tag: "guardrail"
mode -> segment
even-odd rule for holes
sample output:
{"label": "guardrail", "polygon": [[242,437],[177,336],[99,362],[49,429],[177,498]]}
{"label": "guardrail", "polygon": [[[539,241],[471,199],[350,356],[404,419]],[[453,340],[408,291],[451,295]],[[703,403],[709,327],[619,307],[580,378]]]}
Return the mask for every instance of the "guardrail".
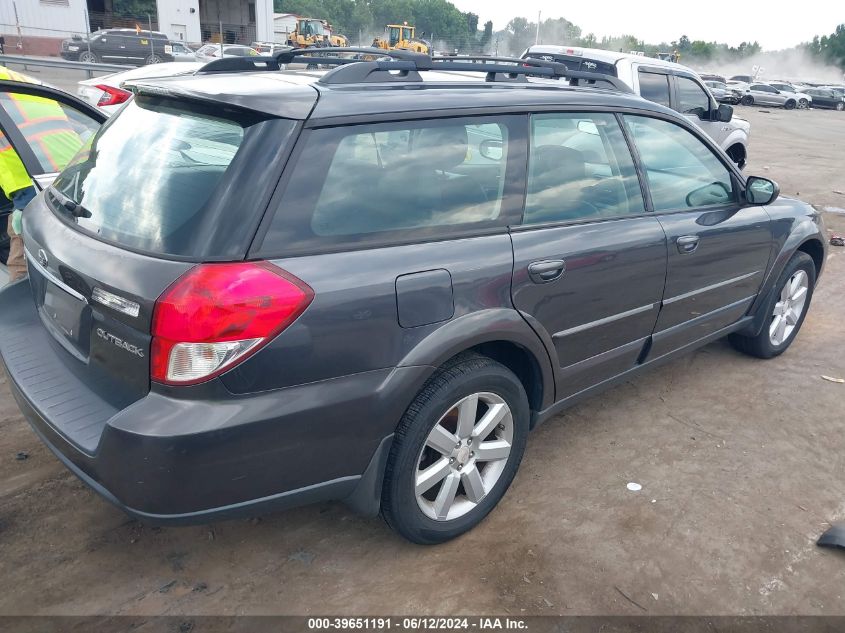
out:
{"label": "guardrail", "polygon": [[88,78],[92,78],[95,72],[116,72],[134,68],[133,66],[113,64],[93,63],[74,61],[59,59],[49,59],[33,57],[10,55],[0,55],[0,64],[4,65],[9,64],[23,65],[25,69],[28,66],[36,66],[58,68],[62,68],[70,70],[81,70],[87,73]]}

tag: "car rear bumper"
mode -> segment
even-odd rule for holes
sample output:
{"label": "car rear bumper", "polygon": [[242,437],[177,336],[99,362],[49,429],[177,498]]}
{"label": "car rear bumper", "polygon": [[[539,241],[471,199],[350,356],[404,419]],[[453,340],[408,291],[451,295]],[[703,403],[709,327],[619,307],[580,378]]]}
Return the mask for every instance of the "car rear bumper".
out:
{"label": "car rear bumper", "polygon": [[[13,394],[24,415],[42,440],[72,472],[99,494],[134,517],[157,524],[192,523],[259,513],[323,500],[353,498],[358,509],[371,513],[377,510],[383,467],[393,430],[413,394],[432,368],[416,367],[383,369],[267,392],[245,395],[230,394],[220,381],[176,389],[156,388],[124,409],[113,410],[75,377],[60,355],[64,353],[41,324],[26,281],[8,286],[0,294],[0,351]],[[92,415],[75,416],[73,425],[57,414],[68,398],[75,397],[74,410]]]}

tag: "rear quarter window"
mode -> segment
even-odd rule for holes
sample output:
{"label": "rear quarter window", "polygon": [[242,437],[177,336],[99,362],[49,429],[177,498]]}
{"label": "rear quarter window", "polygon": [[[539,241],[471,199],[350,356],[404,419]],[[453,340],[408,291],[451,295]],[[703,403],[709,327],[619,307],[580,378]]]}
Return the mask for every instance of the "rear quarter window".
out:
{"label": "rear quarter window", "polygon": [[319,129],[308,133],[292,161],[295,165],[284,186],[283,193],[258,251],[264,255],[293,254],[454,237],[506,226],[519,218],[521,202],[518,181],[507,176],[525,163],[524,120],[505,116],[351,126]]}

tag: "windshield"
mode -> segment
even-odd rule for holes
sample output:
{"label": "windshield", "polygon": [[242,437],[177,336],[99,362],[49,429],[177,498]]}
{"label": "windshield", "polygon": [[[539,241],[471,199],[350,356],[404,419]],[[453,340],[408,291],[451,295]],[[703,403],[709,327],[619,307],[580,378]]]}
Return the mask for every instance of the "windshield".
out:
{"label": "windshield", "polygon": [[300,23],[300,30],[302,34],[307,35],[324,35],[324,29],[322,23],[316,20],[302,20]]}
{"label": "windshield", "polygon": [[54,183],[53,188],[66,198],[58,208],[69,211],[80,228],[106,239],[136,249],[154,253],[183,254],[193,242],[192,232],[196,229],[196,224],[243,142],[246,127],[236,120],[204,114],[194,105],[143,96],[132,101],[91,139]]}

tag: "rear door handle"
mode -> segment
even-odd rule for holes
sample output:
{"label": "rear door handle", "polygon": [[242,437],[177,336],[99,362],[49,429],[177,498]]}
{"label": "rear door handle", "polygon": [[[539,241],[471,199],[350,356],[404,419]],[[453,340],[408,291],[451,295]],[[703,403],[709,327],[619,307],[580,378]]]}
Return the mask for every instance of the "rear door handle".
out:
{"label": "rear door handle", "polygon": [[695,235],[690,235],[686,236],[677,237],[676,243],[679,253],[684,254],[689,254],[694,252],[698,247],[700,240],[699,236]]}
{"label": "rear door handle", "polygon": [[561,277],[565,270],[565,262],[562,260],[544,260],[531,263],[528,267],[528,272],[530,277],[533,282],[538,284],[551,282]]}

